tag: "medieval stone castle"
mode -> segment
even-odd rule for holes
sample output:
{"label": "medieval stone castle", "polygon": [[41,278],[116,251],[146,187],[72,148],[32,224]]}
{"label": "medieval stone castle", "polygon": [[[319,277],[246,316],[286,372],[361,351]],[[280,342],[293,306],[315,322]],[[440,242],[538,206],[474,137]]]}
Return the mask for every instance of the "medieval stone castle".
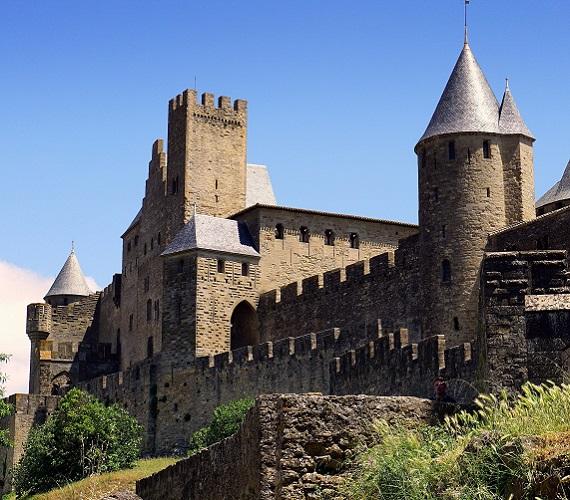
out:
{"label": "medieval stone castle", "polygon": [[215,406],[241,397],[269,393],[303,393],[431,396],[434,377],[444,376],[456,398],[471,398],[477,390],[518,387],[526,380],[560,380],[570,344],[570,277],[565,254],[570,245],[570,163],[561,181],[535,204],[533,169],[533,135],[523,120],[508,85],[499,103],[466,41],[435,111],[415,148],[419,178],[419,225],[280,206],[276,203],[266,167],[247,163],[247,102],[204,93],[198,101],[195,90],[186,90],[168,103],[168,144],[159,139],[153,144],[142,207],[122,236],[122,270],[101,293],[88,289],[74,251],[68,258],[43,302],[27,306],[27,333],[31,341],[30,394],[11,396],[17,410],[12,420],[17,446],[4,454],[6,466],[16,460],[28,427],[56,406],[58,397],[70,386],[80,386],[108,402],[118,402],[145,426],[145,450],[152,454],[184,449],[191,433],[207,423]]}

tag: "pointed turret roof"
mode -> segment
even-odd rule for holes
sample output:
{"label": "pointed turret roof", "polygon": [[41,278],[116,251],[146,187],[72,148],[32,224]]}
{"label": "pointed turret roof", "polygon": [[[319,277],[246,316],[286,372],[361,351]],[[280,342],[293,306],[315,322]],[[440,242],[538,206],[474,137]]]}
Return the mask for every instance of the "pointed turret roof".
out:
{"label": "pointed turret roof", "polygon": [[161,255],[170,255],[192,250],[206,250],[225,253],[258,257],[259,253],[255,249],[251,236],[246,225],[235,220],[194,213],[193,217],[189,221],[178,233]]}
{"label": "pointed turret roof", "polygon": [[520,113],[510,90],[508,80],[507,81],[506,86],[500,109],[499,128],[501,133],[506,134],[519,134],[534,139],[532,133],[526,125]]}
{"label": "pointed turret roof", "polygon": [[499,126],[499,108],[497,100],[467,41],[466,41],[429,124],[419,142],[434,136],[452,133],[475,132],[500,133]]}
{"label": "pointed turret roof", "polygon": [[64,295],[73,296],[87,296],[92,293],[87,284],[74,250],[72,250],[70,254],[44,299],[55,296],[60,296]]}
{"label": "pointed turret roof", "polygon": [[556,202],[570,199],[570,160],[567,165],[560,181],[559,181],[540,198],[536,203],[537,208]]}

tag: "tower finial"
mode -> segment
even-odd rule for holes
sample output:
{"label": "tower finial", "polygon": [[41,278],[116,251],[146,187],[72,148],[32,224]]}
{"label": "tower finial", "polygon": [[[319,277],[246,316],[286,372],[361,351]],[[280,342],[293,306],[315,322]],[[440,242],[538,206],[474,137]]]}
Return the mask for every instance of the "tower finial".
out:
{"label": "tower finial", "polygon": [[74,253],[75,248],[74,245],[74,240],[72,240],[71,245],[71,253]]}
{"label": "tower finial", "polygon": [[508,77],[504,80],[506,81],[506,85],[505,89],[506,91],[510,90],[509,83],[509,79]]}
{"label": "tower finial", "polygon": [[468,15],[467,17],[468,11],[468,5],[470,4],[470,0],[464,0],[464,44],[468,44]]}

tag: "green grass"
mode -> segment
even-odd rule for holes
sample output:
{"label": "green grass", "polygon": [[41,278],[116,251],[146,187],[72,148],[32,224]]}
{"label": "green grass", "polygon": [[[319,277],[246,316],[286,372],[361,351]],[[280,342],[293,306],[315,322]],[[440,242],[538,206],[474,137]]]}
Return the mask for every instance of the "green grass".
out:
{"label": "green grass", "polygon": [[[145,459],[139,460],[134,468],[122,470],[110,473],[92,476],[82,480],[48,492],[31,497],[31,500],[83,500],[98,499],[104,496],[120,490],[129,490],[134,491],[136,481],[159,471],[176,462],[176,458],[157,458],[155,459]],[[16,498],[13,494],[2,500],[13,500]]]}
{"label": "green grass", "polygon": [[525,499],[544,498],[569,499],[570,475],[570,386],[540,385],[525,384],[521,394],[511,400],[505,393],[499,396],[482,396],[477,402],[477,412],[462,412],[437,427],[428,426],[412,430],[391,426],[384,422],[376,423],[378,442],[359,456],[352,475],[345,485],[345,496],[355,500],[434,500],[438,499],[495,500],[506,498]]}

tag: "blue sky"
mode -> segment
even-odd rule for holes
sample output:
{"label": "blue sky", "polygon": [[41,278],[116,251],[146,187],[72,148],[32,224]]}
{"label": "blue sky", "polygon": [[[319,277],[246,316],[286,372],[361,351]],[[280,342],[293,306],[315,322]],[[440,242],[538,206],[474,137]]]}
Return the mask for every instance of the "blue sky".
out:
{"label": "blue sky", "polygon": [[[197,79],[198,90],[248,99],[250,115],[248,160],[268,164],[280,204],[416,222],[417,216],[417,178],[413,147],[427,124],[462,46],[463,0],[353,1],[292,0],[124,1],[5,0],[2,4],[0,103],[0,160],[2,179],[0,185],[1,259],[49,277],[60,270],[74,238],[84,271],[104,286],[120,268],[120,236],[140,206],[153,139],[166,136],[167,101]],[[499,99],[507,76],[526,122],[536,135],[536,184],[538,196],[557,180],[570,156],[569,132],[570,32],[570,3],[566,0],[471,0],[471,45]]]}

